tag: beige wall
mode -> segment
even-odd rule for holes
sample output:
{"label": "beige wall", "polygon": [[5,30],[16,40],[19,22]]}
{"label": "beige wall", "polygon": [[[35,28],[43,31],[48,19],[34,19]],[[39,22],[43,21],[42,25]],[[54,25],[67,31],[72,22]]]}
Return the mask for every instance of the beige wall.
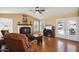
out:
{"label": "beige wall", "polygon": [[44,19],[43,21],[44,25],[48,24],[56,26],[56,19],[67,18],[72,17],[79,16],[78,13],[70,13],[68,14],[60,16],[52,17],[51,17],[47,19]]}
{"label": "beige wall", "polygon": [[[11,14],[5,13],[4,14],[0,14],[0,17],[3,18],[12,18],[13,20],[13,31],[16,32],[17,32],[17,26],[18,22],[22,22],[22,15],[24,14],[17,14],[9,13]],[[30,20],[32,25],[33,23],[35,18],[29,15],[28,16],[28,20],[27,24],[30,24]],[[37,19],[38,21],[40,20],[38,19]],[[32,28],[33,28],[33,27],[32,26]]]}

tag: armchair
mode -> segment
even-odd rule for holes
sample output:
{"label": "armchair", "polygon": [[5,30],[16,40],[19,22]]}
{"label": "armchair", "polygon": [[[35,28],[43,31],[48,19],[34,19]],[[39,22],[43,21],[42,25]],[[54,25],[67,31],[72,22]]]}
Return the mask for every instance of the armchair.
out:
{"label": "armchair", "polygon": [[8,49],[12,52],[31,52],[36,51],[37,47],[37,40],[34,40],[30,42],[27,40],[29,40],[28,37],[24,36],[26,35],[15,33],[9,33],[4,36],[4,41]]}

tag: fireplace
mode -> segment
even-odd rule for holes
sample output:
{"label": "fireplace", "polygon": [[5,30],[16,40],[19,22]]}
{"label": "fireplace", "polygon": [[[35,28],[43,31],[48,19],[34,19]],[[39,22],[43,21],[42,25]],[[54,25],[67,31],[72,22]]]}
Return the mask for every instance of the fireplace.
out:
{"label": "fireplace", "polygon": [[27,37],[29,33],[30,35],[31,33],[31,28],[29,27],[21,27],[19,30],[21,34],[25,34]]}
{"label": "fireplace", "polygon": [[18,25],[18,33],[24,34],[27,35],[32,33],[32,26],[30,25]]}

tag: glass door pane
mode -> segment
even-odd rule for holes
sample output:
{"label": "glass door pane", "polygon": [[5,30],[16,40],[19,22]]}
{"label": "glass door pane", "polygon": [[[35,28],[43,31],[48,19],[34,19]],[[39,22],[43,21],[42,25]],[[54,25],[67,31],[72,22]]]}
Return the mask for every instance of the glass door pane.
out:
{"label": "glass door pane", "polygon": [[64,35],[64,21],[59,21],[58,24],[58,34],[63,35]]}

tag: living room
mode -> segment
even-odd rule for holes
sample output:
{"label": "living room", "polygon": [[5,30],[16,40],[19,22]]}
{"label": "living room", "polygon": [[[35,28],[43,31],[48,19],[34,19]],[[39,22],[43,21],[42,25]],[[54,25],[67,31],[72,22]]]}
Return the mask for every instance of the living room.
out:
{"label": "living room", "polygon": [[[38,52],[72,52],[70,51],[74,52],[75,50],[75,52],[79,51],[79,46],[78,48],[79,40],[79,36],[78,38],[79,33],[78,28],[79,30],[78,24],[79,26],[78,21],[78,16],[79,18],[78,9],[77,7],[0,7],[0,21],[1,19],[0,24],[0,38],[1,36],[0,43],[1,49],[0,49],[2,52],[5,51],[11,51],[9,50],[10,48],[12,52],[23,52],[27,51]],[[8,39],[9,38],[12,39],[9,37],[7,38],[6,36],[8,35],[8,37],[11,33],[13,38],[13,36],[16,38],[21,39],[17,37],[17,34],[26,36],[26,37],[30,43],[31,42],[33,43],[31,45],[31,43],[28,44],[29,48],[28,50],[26,46],[26,48],[22,50],[18,50],[18,51],[16,50],[19,48],[20,49],[21,47],[21,46],[17,44],[20,44],[15,41],[15,43],[18,43],[16,44],[11,44],[11,41],[7,41],[6,38]],[[2,32],[6,32],[7,30],[7,33],[5,34]],[[11,46],[13,47],[8,47],[10,46],[9,44],[13,45]],[[16,46],[15,48],[12,46]],[[17,45],[19,47],[17,48]],[[32,46],[34,47],[30,48]],[[6,46],[7,44],[7,48]]]}

